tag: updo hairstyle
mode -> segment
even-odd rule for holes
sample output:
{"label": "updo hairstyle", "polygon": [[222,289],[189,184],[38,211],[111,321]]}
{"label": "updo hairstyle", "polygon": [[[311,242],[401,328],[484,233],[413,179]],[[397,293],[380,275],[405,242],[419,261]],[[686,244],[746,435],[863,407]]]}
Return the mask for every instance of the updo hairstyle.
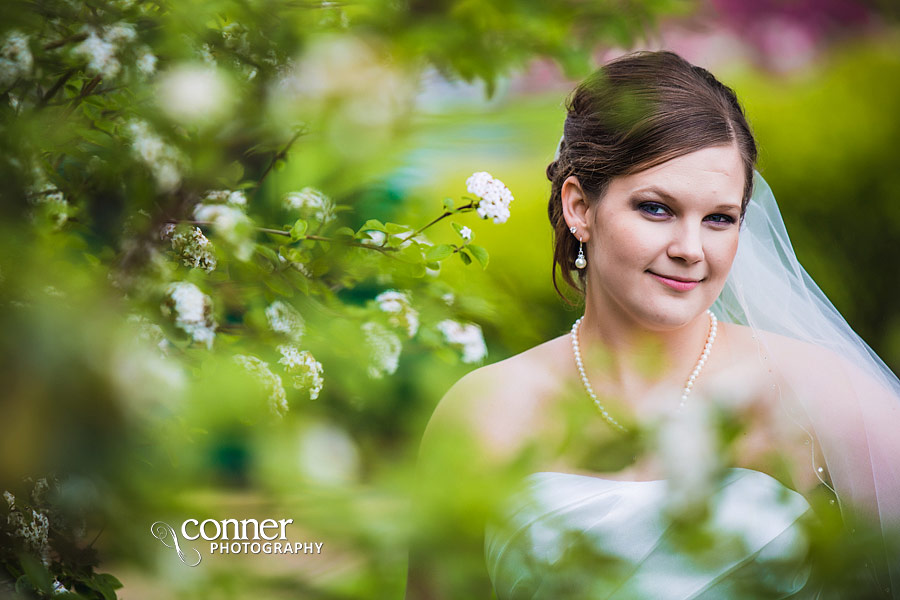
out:
{"label": "updo hairstyle", "polygon": [[692,65],[673,52],[640,51],[625,55],[607,63],[582,82],[568,98],[564,133],[557,158],[545,170],[552,185],[547,212],[554,231],[555,244],[552,280],[557,293],[568,302],[557,283],[557,265],[565,282],[580,294],[584,294],[587,269],[576,270],[574,263],[579,241],[569,230],[563,215],[561,193],[562,184],[571,174],[577,178],[590,203],[600,201],[613,178],[637,173],[667,161],[707,147],[736,144],[740,152],[745,171],[741,218],[752,194],[754,170],[757,158],[757,147],[743,110],[733,90],[720,82],[705,69]]}

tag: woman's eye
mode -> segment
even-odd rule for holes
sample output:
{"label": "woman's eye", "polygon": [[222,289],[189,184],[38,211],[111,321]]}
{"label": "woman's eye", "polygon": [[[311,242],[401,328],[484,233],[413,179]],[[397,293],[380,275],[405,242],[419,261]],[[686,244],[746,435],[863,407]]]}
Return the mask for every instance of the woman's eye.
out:
{"label": "woman's eye", "polygon": [[669,214],[668,209],[664,206],[659,204],[651,203],[641,203],[638,208],[643,212],[649,215],[654,216],[665,216]]}
{"label": "woman's eye", "polygon": [[728,215],[722,214],[715,214],[710,216],[706,218],[715,223],[726,224],[731,224],[735,222],[734,218]]}

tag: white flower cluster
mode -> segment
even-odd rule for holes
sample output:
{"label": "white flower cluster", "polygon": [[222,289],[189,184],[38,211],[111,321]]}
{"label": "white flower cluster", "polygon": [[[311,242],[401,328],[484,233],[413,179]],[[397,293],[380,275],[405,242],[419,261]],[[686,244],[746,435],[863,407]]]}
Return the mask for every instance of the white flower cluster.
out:
{"label": "white flower cluster", "polygon": [[284,195],[283,202],[287,209],[298,211],[301,217],[306,219],[313,218],[323,224],[325,224],[333,220],[335,207],[333,202],[330,198],[320,191],[311,187],[306,187],[297,192],[290,192]]}
{"label": "white flower cluster", "polygon": [[32,167],[31,180],[28,193],[28,201],[35,209],[29,217],[34,221],[38,221],[39,217],[44,221],[49,223],[53,229],[59,229],[68,221],[72,207],[69,204],[63,193],[52,183],[48,180],[42,168],[36,162]]}
{"label": "white flower cluster", "polygon": [[479,216],[483,219],[492,218],[495,224],[505,223],[510,215],[509,205],[514,199],[509,189],[499,180],[494,178],[488,172],[476,172],[466,180],[467,189],[470,193],[480,198],[476,210]]}
{"label": "white flower cluster", "polygon": [[213,190],[207,192],[203,199],[203,203],[208,204],[225,204],[242,209],[246,207],[248,202],[245,193],[241,190],[234,191],[228,190]]}
{"label": "white flower cluster", "polygon": [[217,68],[201,64],[186,63],[174,66],[162,74],[158,82],[156,99],[160,107],[170,118],[181,123],[210,122],[224,117],[232,105],[234,98],[227,81]]}
{"label": "white flower cluster", "polygon": [[173,316],[175,325],[189,335],[193,341],[206,344],[207,348],[211,348],[215,335],[216,326],[212,313],[212,300],[194,284],[187,282],[173,282],[168,287],[161,308],[164,316]]}
{"label": "white flower cluster", "polygon": [[282,356],[278,363],[283,365],[285,370],[291,377],[291,381],[294,388],[300,390],[307,390],[311,400],[317,399],[324,385],[322,364],[314,358],[310,352],[298,350],[294,345],[279,345],[277,349]]}
{"label": "white flower cluster", "polygon": [[163,353],[167,353],[169,344],[161,327],[148,319],[142,315],[136,314],[129,314],[126,320],[127,324],[133,329],[137,340],[141,342],[148,342],[156,346]]}
{"label": "white flower cluster", "polygon": [[29,45],[29,38],[16,29],[8,32],[0,47],[0,87],[6,87],[12,84],[19,78],[27,75],[31,72],[33,65],[33,57]]}
{"label": "white flower cluster", "polygon": [[304,320],[298,311],[292,306],[280,300],[275,300],[265,309],[265,313],[270,329],[276,333],[283,334],[287,336],[295,341],[299,341],[305,330],[305,324]]}
{"label": "white flower cluster", "polygon": [[106,29],[101,36],[95,31],[91,31],[86,39],[73,49],[73,53],[85,56],[88,61],[88,69],[105,78],[114,78],[121,69],[121,64],[116,55],[119,47],[134,40],[136,36],[133,25],[126,23],[118,23]]}
{"label": "white flower cluster", "polygon": [[233,357],[237,363],[247,370],[265,389],[268,397],[269,407],[273,414],[280,417],[287,413],[289,408],[286,395],[281,378],[270,369],[268,364],[257,357],[250,355],[237,355]]}
{"label": "white flower cluster", "polygon": [[155,72],[157,61],[157,57],[148,49],[144,49],[141,53],[136,62],[136,66],[141,73],[148,76],[153,74]]}
{"label": "white flower cluster", "polygon": [[388,324],[393,327],[404,329],[408,337],[412,338],[417,333],[419,326],[419,320],[418,313],[411,305],[409,297],[406,293],[393,290],[388,290],[376,296],[374,300],[380,311],[388,314]]}
{"label": "white flower cluster", "polygon": [[214,271],[217,265],[217,261],[214,251],[214,246],[198,227],[190,227],[187,231],[175,231],[171,237],[171,247],[182,260],[185,266],[202,269],[208,273]]}
{"label": "white flower cluster", "polygon": [[165,192],[174,190],[181,181],[181,170],[179,166],[183,161],[177,150],[152,131],[150,127],[145,121],[133,120],[127,125],[132,138],[132,152],[148,166],[156,179],[159,190]]}
{"label": "white flower cluster", "polygon": [[63,193],[53,186],[51,191],[46,191],[33,194],[30,198],[32,205],[36,207],[36,210],[32,217],[36,217],[38,212],[53,229],[59,229],[68,221],[71,208]]}
{"label": "white flower cluster", "polygon": [[400,338],[393,332],[381,324],[374,321],[368,321],[361,326],[370,357],[368,373],[371,378],[381,378],[385,375],[393,374],[397,370],[399,363],[399,357],[402,350],[402,343]]}
{"label": "white flower cluster", "polygon": [[[46,566],[50,565],[48,536],[49,532],[49,521],[46,515],[31,508],[31,518],[27,519],[21,511],[15,506],[15,496],[6,490],[3,495],[8,504],[9,512],[7,519],[7,523],[13,530],[16,536],[22,539],[30,549],[41,557],[42,562]],[[40,480],[46,486],[45,480]]]}
{"label": "white flower cluster", "polygon": [[462,362],[467,363],[473,363],[481,360],[488,354],[481,328],[477,324],[471,323],[464,324],[448,319],[438,323],[437,328],[442,332],[447,343],[462,350]]}
{"label": "white flower cluster", "polygon": [[217,234],[221,236],[231,247],[236,257],[242,261],[249,260],[253,253],[255,244],[253,239],[254,227],[252,220],[244,211],[248,201],[242,191],[217,190],[208,192],[201,203],[197,204],[194,209],[194,216],[196,220],[210,223]]}
{"label": "white flower cluster", "polygon": [[[406,239],[414,230],[408,227],[406,230],[390,234],[389,238],[401,239],[406,240],[396,246],[397,248],[402,249],[407,247],[413,242],[426,246],[434,246],[433,242],[428,239],[422,232],[409,239]],[[366,245],[382,247],[385,245],[388,239],[388,235],[384,232],[376,230],[367,230],[364,232],[368,235],[368,239],[362,239],[361,243]]]}

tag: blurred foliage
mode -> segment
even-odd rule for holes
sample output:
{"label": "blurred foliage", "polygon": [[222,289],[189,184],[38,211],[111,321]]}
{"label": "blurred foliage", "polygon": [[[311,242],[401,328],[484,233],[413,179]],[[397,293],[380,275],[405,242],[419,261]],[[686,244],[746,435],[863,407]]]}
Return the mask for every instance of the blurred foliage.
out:
{"label": "blurred foliage", "polygon": [[[561,93],[512,100],[505,93],[509,75],[544,57],[574,79],[590,71],[597,45],[630,47],[654,29],[659,18],[692,12],[695,3],[667,0],[634,2],[420,1],[13,0],[0,7],[0,275],[1,487],[24,499],[23,478],[57,474],[61,491],[53,506],[34,505],[49,516],[53,560],[47,572],[35,547],[3,557],[7,580],[22,596],[47,595],[48,575],[85,597],[111,597],[116,581],[93,573],[95,561],[70,558],[95,547],[137,597],[252,597],[382,598],[402,595],[409,544],[442,566],[434,583],[467,598],[484,591],[483,524],[535,457],[525,456],[501,478],[480,470],[476,446],[452,435],[440,443],[437,463],[419,472],[413,466],[425,421],[444,390],[484,354],[481,326],[493,361],[567,330],[575,315],[562,311],[549,283],[551,250],[542,174],[562,129]],[[800,90],[819,90],[808,97],[751,72],[736,85],[764,146],[762,169],[782,204],[801,258],[863,334],[898,365],[900,332],[891,279],[863,270],[896,245],[897,221],[877,240],[841,212],[866,180],[871,214],[890,215],[892,140],[897,93],[889,50],[847,48]],[[262,518],[291,517],[305,540],[325,540],[326,554],[299,558],[212,556],[198,569],[188,569],[147,531],[154,520]],[[421,111],[422,78],[436,73],[493,94],[489,110]],[[485,223],[471,216],[485,201],[463,184],[467,175],[489,169],[517,195],[508,224]],[[845,116],[831,146],[808,136],[839,109]],[[588,447],[586,457],[623,457],[637,451],[612,442]],[[819,197],[795,165],[803,155],[822,177]],[[62,511],[84,517],[84,528],[66,528]],[[852,183],[846,172],[870,175]],[[583,423],[582,412],[563,422]]]}
{"label": "blurred foliage", "polygon": [[[469,182],[469,196],[436,194],[422,218],[387,219],[378,207],[405,202],[402,192],[373,186],[373,177],[392,168],[405,149],[421,73],[430,68],[450,77],[481,81],[490,92],[500,77],[540,56],[556,59],[574,77],[588,72],[597,42],[630,44],[661,16],[689,10],[690,4],[668,0],[621,3],[356,2],[344,3],[281,1],[34,0],[3,3],[0,31],[0,174],[3,178],[0,270],[3,399],[0,480],[11,491],[26,477],[56,473],[73,511],[86,514],[84,528],[65,531],[50,509],[49,571],[35,565],[35,548],[3,557],[5,590],[28,596],[52,594],[50,577],[83,597],[113,597],[115,585],[58,551],[65,544],[115,557],[139,587],[140,571],[172,570],[165,595],[242,595],[283,589],[284,580],[231,577],[229,558],[212,557],[204,570],[184,569],[146,530],[161,514],[177,522],[189,514],[235,517],[279,510],[304,526],[310,539],[327,539],[330,553],[291,582],[312,596],[384,597],[402,593],[409,528],[405,506],[421,424],[439,390],[462,366],[485,357],[477,303],[469,308],[440,277],[441,265],[452,258],[469,269],[488,266],[488,250],[474,239],[464,217],[471,211],[500,223],[512,197],[500,181]],[[435,244],[425,237],[441,226],[452,238]]]}

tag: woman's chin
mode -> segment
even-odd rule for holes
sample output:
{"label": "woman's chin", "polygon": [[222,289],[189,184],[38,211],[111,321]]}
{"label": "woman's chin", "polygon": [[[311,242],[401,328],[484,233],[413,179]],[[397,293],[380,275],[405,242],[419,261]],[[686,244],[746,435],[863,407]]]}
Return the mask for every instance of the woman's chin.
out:
{"label": "woman's chin", "polygon": [[674,306],[667,304],[646,309],[640,312],[637,320],[646,328],[652,331],[673,331],[689,325],[706,311],[705,305],[694,305],[693,303],[689,306],[684,303]]}

